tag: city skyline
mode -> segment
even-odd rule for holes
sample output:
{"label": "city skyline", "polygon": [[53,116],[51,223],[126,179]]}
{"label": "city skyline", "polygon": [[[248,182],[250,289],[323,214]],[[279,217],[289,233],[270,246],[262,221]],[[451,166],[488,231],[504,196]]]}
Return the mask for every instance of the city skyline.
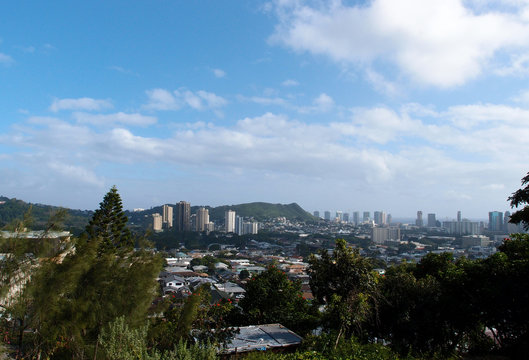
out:
{"label": "city skyline", "polygon": [[11,15],[0,22],[0,195],[32,202],[81,209],[96,209],[100,199],[114,184],[119,189],[125,209],[146,208],[183,199],[191,203],[213,206],[258,202],[289,204],[295,202],[308,211],[343,211],[352,216],[354,211],[385,211],[395,217],[413,216],[418,211],[437,214],[437,221],[460,210],[465,217],[486,219],[489,212],[511,210],[507,199],[519,186],[529,167],[529,85],[529,6],[528,2],[463,0],[288,1],[226,2],[212,1],[131,3],[122,1],[81,3],[59,0],[52,3],[3,2],[0,11]]}

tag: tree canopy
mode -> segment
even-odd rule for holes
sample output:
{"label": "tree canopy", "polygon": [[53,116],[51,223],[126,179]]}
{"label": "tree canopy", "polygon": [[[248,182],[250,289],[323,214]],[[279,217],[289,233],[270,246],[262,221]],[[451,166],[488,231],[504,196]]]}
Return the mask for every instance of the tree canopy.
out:
{"label": "tree canopy", "polygon": [[253,276],[247,283],[245,296],[239,303],[244,312],[247,325],[275,323],[279,323],[295,331],[303,333],[311,329],[314,324],[317,317],[317,313],[316,309],[312,308],[302,295],[300,282],[289,280],[286,274],[275,266],[271,265],[263,273]]}
{"label": "tree canopy", "polygon": [[[126,227],[127,219],[121,208],[121,200],[114,186],[105,197],[87,228],[87,235],[77,239],[63,240],[46,253],[37,253],[34,261],[21,258],[18,264],[28,264],[26,282],[17,301],[13,301],[4,313],[17,316],[21,321],[9,330],[19,333],[19,348],[25,357],[34,358],[71,357],[80,359],[91,358],[95,359],[100,352],[98,338],[103,328],[120,316],[126,316],[128,324],[137,325],[145,321],[148,309],[155,296],[158,285],[156,279],[162,264],[161,258],[145,250],[132,251],[132,238]],[[23,343],[24,329],[33,329],[31,337]]]}
{"label": "tree canopy", "polygon": [[508,199],[512,208],[517,207],[524,205],[523,208],[513,213],[510,218],[510,222],[516,224],[522,223],[525,230],[529,230],[529,172],[523,179],[522,177],[521,185],[526,186],[514,192]]}

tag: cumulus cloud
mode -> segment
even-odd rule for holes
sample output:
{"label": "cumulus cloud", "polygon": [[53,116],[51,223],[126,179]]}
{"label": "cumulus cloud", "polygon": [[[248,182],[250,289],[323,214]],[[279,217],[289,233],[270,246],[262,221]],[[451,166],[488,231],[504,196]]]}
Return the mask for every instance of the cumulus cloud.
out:
{"label": "cumulus cloud", "polygon": [[299,82],[295,80],[291,79],[288,79],[282,82],[282,86],[289,87],[298,86],[299,84]]}
{"label": "cumulus cloud", "polygon": [[215,77],[218,78],[222,78],[226,76],[226,75],[225,71],[224,71],[220,69],[212,69],[212,71]]}
{"label": "cumulus cloud", "polygon": [[326,5],[313,6],[298,2],[277,2],[276,6],[279,22],[270,41],[292,48],[297,51],[327,56],[340,63],[350,63],[361,66],[383,62],[396,65],[401,72],[417,83],[441,87],[450,87],[460,85],[480,75],[487,66],[491,66],[497,55],[515,54],[521,50],[529,50],[529,20],[523,15],[526,8],[520,7],[516,13],[504,12],[497,8],[488,8],[476,13],[462,0],[406,0],[402,1],[384,0],[375,0],[365,5],[346,5],[339,1],[330,2]]}
{"label": "cumulus cloud", "polygon": [[324,93],[321,93],[314,101],[315,106],[321,111],[327,111],[334,107],[334,100],[328,95]]}
{"label": "cumulus cloud", "polygon": [[147,90],[146,92],[148,99],[148,103],[143,107],[151,110],[177,110],[181,108],[182,104],[178,100],[171,92],[164,89],[158,89]]}
{"label": "cumulus cloud", "polygon": [[147,116],[136,113],[127,114],[127,113],[120,112],[112,114],[94,114],[79,112],[77,112],[72,115],[79,123],[86,123],[101,126],[111,126],[117,124],[127,125],[134,126],[146,126],[154,124],[157,122],[157,118],[152,116]]}
{"label": "cumulus cloud", "polygon": [[57,112],[63,110],[80,110],[95,111],[107,109],[113,107],[112,102],[109,100],[88,98],[87,96],[82,98],[76,98],[54,99],[49,109],[53,112]]}
{"label": "cumulus cloud", "polygon": [[312,100],[312,105],[304,106],[299,106],[284,98],[276,96],[249,96],[238,95],[237,99],[242,102],[250,102],[262,105],[272,106],[278,106],[295,111],[301,114],[324,112],[330,111],[335,106],[335,102],[330,96],[325,93],[322,93]]}
{"label": "cumulus cloud", "polygon": [[387,95],[391,97],[394,97],[400,94],[400,90],[398,85],[394,82],[388,81],[384,76],[377,72],[372,69],[366,69],[366,78],[372,85],[377,92]]}
{"label": "cumulus cloud", "polygon": [[66,177],[80,184],[83,184],[99,186],[103,186],[104,180],[96,175],[92,170],[89,170],[81,166],[66,164],[62,162],[52,161],[47,164],[49,168],[59,176]]}
{"label": "cumulus cloud", "polygon": [[0,64],[7,65],[9,65],[13,63],[14,61],[14,59],[10,56],[6,54],[0,52]]}
{"label": "cumulus cloud", "polygon": [[289,102],[285,99],[280,97],[276,97],[256,96],[252,96],[248,97],[248,96],[239,95],[238,94],[237,99],[242,102],[250,102],[262,105],[275,105],[287,107],[290,106]]}
{"label": "cumulus cloud", "polygon": [[202,90],[195,92],[185,89],[181,89],[171,92],[164,89],[155,89],[146,91],[148,98],[148,103],[142,108],[153,110],[178,110],[185,106],[188,106],[196,110],[218,109],[224,106],[228,103],[226,99],[213,93]]}
{"label": "cumulus cloud", "polygon": [[[45,164],[53,164],[56,174],[69,174],[70,178],[83,175],[91,184],[100,184],[104,177],[97,170],[99,164],[117,164],[139,168],[161,162],[172,168],[184,168],[191,173],[207,171],[209,177],[221,177],[228,173],[240,174],[235,178],[254,176],[257,182],[272,179],[279,184],[289,179],[298,184],[295,191],[311,191],[329,184],[351,190],[351,185],[364,194],[369,188],[379,195],[381,187],[405,197],[406,192],[413,188],[414,195],[434,196],[449,196],[452,202],[470,197],[475,201],[479,191],[486,191],[505,201],[505,189],[515,188],[529,161],[529,156],[522,150],[529,147],[529,123],[522,121],[528,114],[526,109],[497,104],[474,104],[451,107],[439,110],[418,104],[407,104],[397,109],[382,106],[352,109],[348,119],[324,123],[311,123],[281,114],[267,112],[260,116],[243,118],[230,125],[218,125],[200,122],[190,123],[165,136],[144,135],[127,127],[133,124],[145,124],[155,120],[145,117],[131,118],[134,114],[110,115],[106,118],[84,113],[73,113],[78,121],[74,123],[55,117],[31,117],[26,123],[17,125],[10,134],[0,135],[0,143],[25,150],[20,155],[20,163],[25,164],[33,157],[45,155]],[[115,126],[87,126],[107,120]],[[513,178],[514,186],[507,182]]]}

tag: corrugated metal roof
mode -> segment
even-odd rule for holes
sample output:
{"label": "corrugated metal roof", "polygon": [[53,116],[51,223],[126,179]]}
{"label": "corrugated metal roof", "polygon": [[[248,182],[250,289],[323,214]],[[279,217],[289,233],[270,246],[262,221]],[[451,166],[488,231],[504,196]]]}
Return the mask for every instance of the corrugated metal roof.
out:
{"label": "corrugated metal roof", "polygon": [[223,352],[225,353],[246,352],[256,350],[266,350],[272,348],[284,347],[301,344],[302,338],[287,328],[279,324],[267,324],[265,325],[259,325],[243,327],[239,327],[239,333],[235,335],[231,342],[227,344],[227,345]]}

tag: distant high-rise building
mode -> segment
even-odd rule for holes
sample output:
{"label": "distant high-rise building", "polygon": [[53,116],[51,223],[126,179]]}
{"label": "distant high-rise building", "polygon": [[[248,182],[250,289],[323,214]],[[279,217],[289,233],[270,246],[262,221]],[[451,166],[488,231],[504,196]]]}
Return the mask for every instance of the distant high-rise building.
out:
{"label": "distant high-rise building", "polygon": [[314,211],[313,216],[317,218],[320,218],[320,212],[318,211]]}
{"label": "distant high-rise building", "polygon": [[428,217],[428,227],[436,227],[437,225],[436,219],[436,215],[433,213],[431,213],[427,215]]}
{"label": "distant high-rise building", "polygon": [[385,222],[389,225],[391,225],[392,221],[392,216],[393,215],[389,214],[387,216],[387,222]]}
{"label": "distant high-rise building", "polygon": [[151,216],[153,216],[153,231],[161,231],[162,229],[162,217],[159,213],[155,213]]}
{"label": "distant high-rise building", "polygon": [[207,227],[210,221],[209,220],[209,210],[203,207],[197,210],[196,219],[196,231],[202,232],[207,230]]}
{"label": "distant high-rise building", "polygon": [[379,211],[375,211],[374,214],[374,221],[376,225],[380,225],[381,223],[381,212]]}
{"label": "distant high-rise building", "polygon": [[472,222],[467,219],[463,219],[459,222],[457,221],[443,221],[442,227],[445,228],[450,235],[477,235],[481,234],[480,223],[478,222]]}
{"label": "distant high-rise building", "polygon": [[236,215],[235,222],[235,233],[239,235],[243,235],[244,233],[244,221],[243,217],[237,216]]}
{"label": "distant high-rise building", "polygon": [[417,213],[416,226],[421,227],[425,226],[424,225],[424,224],[422,216],[422,211],[417,211]]}
{"label": "distant high-rise building", "polygon": [[176,227],[178,231],[190,231],[191,229],[190,216],[191,218],[190,203],[184,201],[180,201],[180,202],[176,204]]}
{"label": "distant high-rise building", "polygon": [[243,234],[257,234],[258,232],[258,222],[244,222],[243,227]]}
{"label": "distant high-rise building", "polygon": [[461,211],[458,211],[457,214],[457,222],[461,223],[460,222],[462,221]]}
{"label": "distant high-rise building", "polygon": [[350,219],[349,218],[349,213],[344,213],[343,216],[343,221],[347,223],[348,223]]}
{"label": "distant high-rise building", "polygon": [[373,227],[372,230],[371,236],[371,240],[376,244],[382,244],[386,241],[391,240],[400,240],[400,229],[396,227]]}
{"label": "distant high-rise building", "polygon": [[365,211],[364,213],[363,211],[363,222],[366,222],[370,220],[370,213],[369,211]]}
{"label": "distant high-rise building", "polygon": [[504,214],[504,230],[505,234],[520,233],[524,233],[525,231],[522,223],[517,224],[511,223],[510,222],[511,213],[507,210]]}
{"label": "distant high-rise building", "polygon": [[358,225],[360,221],[360,218],[359,213],[360,212],[356,211],[354,212],[353,213],[353,223],[356,225]]}
{"label": "distant high-rise building", "polygon": [[235,232],[235,222],[236,212],[232,210],[227,210],[225,213],[225,229],[226,233],[231,233]]}
{"label": "distant high-rise building", "polygon": [[489,212],[489,225],[488,227],[489,231],[502,231],[504,226],[503,221],[503,213],[499,211],[491,211],[493,212]]}
{"label": "distant high-rise building", "polygon": [[324,214],[324,219],[328,221],[332,220],[331,219],[331,215],[330,211],[325,211]]}
{"label": "distant high-rise building", "polygon": [[386,223],[386,213],[383,211],[375,211],[374,214],[374,220],[376,225],[385,225]]}
{"label": "distant high-rise building", "polygon": [[172,228],[173,226],[173,207],[166,204],[164,204],[162,210],[162,221],[164,225],[165,223],[167,228]]}
{"label": "distant high-rise building", "polygon": [[341,211],[337,211],[336,214],[336,221],[340,222],[343,221],[343,212]]}

